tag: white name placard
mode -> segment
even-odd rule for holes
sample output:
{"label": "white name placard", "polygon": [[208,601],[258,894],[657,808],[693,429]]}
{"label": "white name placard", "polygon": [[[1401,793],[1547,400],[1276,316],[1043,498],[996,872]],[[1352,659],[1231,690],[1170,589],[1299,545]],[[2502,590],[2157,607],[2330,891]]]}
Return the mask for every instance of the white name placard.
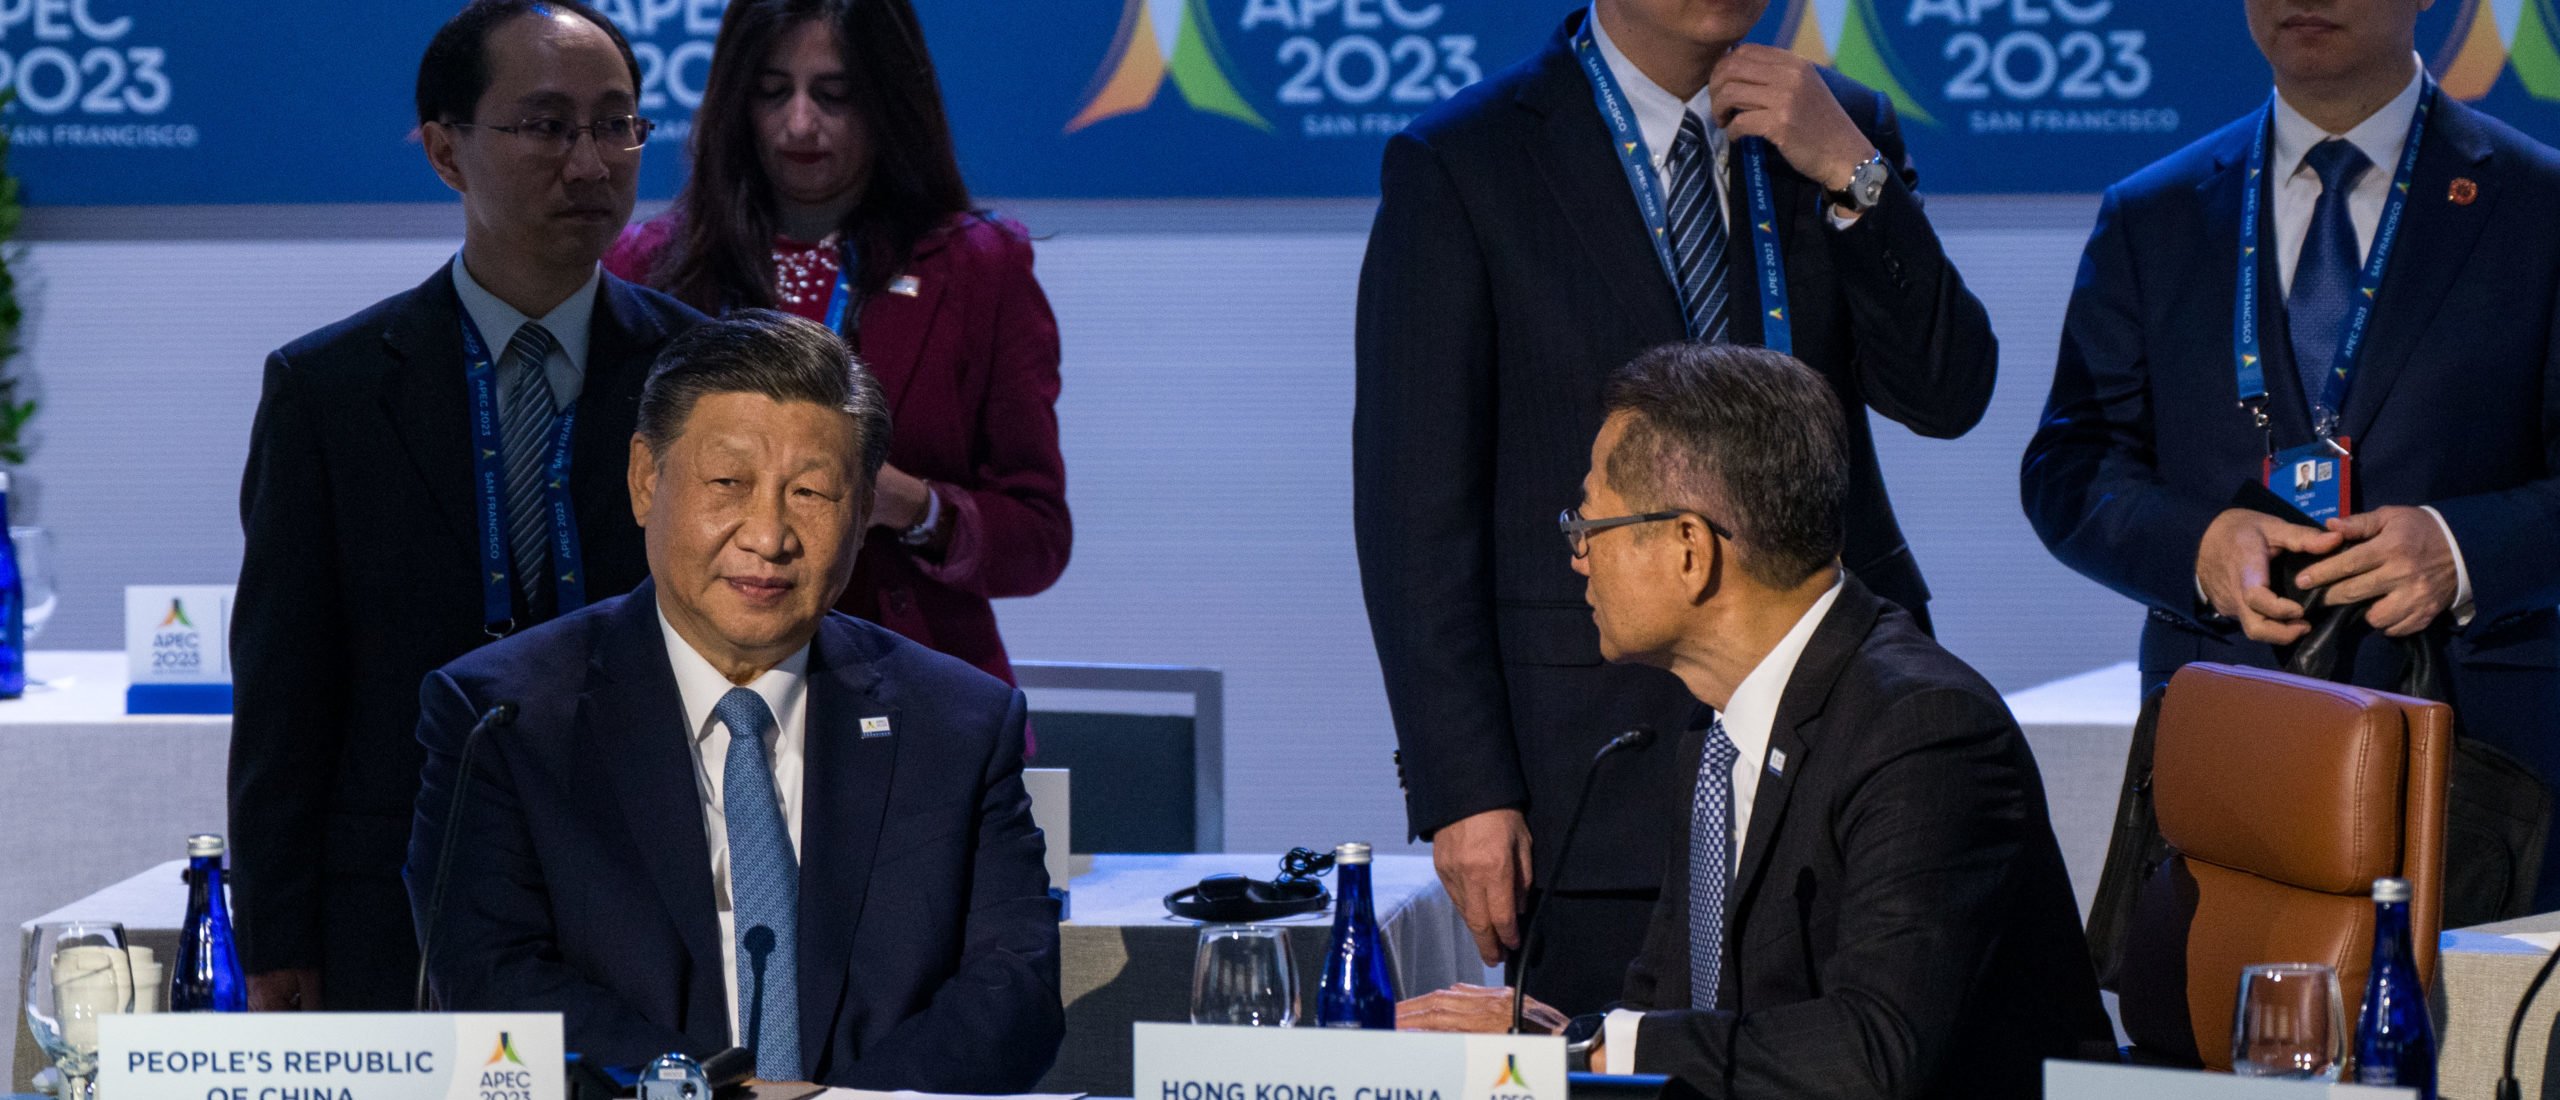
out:
{"label": "white name placard", "polygon": [[1140,1023],[1133,1025],[1133,1100],[1567,1100],[1564,1040],[1552,1035],[1479,1035],[1320,1028],[1262,1028]]}
{"label": "white name placard", "polygon": [[564,1100],[562,1021],[558,1014],[238,1013],[111,1015],[100,1020],[99,1095],[124,1100]]}
{"label": "white name placard", "polygon": [[2237,1076],[2203,1071],[2051,1060],[2045,1063],[2044,1096],[2074,1100],[2415,1100],[2416,1090],[2405,1088],[2382,1088],[2324,1081]]}

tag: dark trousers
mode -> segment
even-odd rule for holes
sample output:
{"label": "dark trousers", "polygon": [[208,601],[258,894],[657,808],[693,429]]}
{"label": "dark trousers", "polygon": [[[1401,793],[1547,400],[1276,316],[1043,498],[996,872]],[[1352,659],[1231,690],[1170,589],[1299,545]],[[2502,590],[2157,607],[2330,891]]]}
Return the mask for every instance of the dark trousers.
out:
{"label": "dark trousers", "polygon": [[[1549,909],[1539,935],[1544,945],[1528,967],[1527,994],[1572,1017],[1602,1011],[1620,1000],[1628,967],[1640,949],[1659,890],[1555,893],[1532,892],[1527,916],[1534,919],[1541,909]],[[1520,962],[1517,958],[1506,968],[1511,982],[1519,982]]]}
{"label": "dark trousers", "polygon": [[412,1007],[418,957],[418,942],[405,888],[396,871],[390,874],[331,873],[322,880],[321,979],[322,1008],[334,1012],[410,1011]]}

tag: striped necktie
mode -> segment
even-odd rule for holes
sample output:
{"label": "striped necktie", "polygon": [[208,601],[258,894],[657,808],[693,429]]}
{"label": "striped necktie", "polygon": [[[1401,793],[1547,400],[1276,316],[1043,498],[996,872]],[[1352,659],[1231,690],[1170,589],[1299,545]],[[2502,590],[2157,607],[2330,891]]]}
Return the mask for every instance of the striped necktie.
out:
{"label": "striped necktie", "polygon": [[1733,766],[1740,753],[1718,719],[1707,731],[1693,798],[1689,863],[1691,1009],[1710,1010],[1716,1007],[1725,943],[1725,909],[1733,872]]}
{"label": "striped necktie", "polygon": [[539,322],[525,322],[512,337],[506,353],[514,367],[514,380],[502,399],[501,420],[507,480],[506,504],[516,587],[529,622],[550,617],[550,569],[551,517],[545,496],[552,433],[557,421],[553,390],[547,379],[546,363],[557,342]]}
{"label": "striped necktie", "polygon": [[1678,291],[1689,332],[1710,344],[1727,341],[1727,229],[1713,178],[1714,160],[1702,121],[1693,113],[1685,113],[1669,156],[1671,191],[1668,208],[1672,253],[1677,272]]}
{"label": "striped necktie", "polygon": [[774,779],[765,751],[766,734],[776,726],[775,717],[761,695],[741,686],[728,691],[713,708],[730,733],[723,771],[722,804],[727,833],[736,959],[739,1044],[754,1051],[757,1076],[769,1081],[799,1081],[807,1076],[801,1060],[796,962],[798,863],[777,798]]}

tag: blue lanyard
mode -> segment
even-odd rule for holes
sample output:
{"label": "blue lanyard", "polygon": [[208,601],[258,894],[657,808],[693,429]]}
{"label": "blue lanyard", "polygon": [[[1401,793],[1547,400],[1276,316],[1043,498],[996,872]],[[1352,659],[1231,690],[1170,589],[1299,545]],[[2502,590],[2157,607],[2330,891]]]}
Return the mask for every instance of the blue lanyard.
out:
{"label": "blue lanyard", "polygon": [[[484,601],[484,629],[495,638],[515,630],[512,601],[513,587],[505,497],[506,473],[494,361],[468,313],[462,319],[467,379],[472,391],[472,424]],[[551,442],[544,498],[551,528],[557,610],[562,616],[585,606],[581,545],[568,486],[575,415],[575,405],[558,417]],[[541,364],[528,364],[526,369],[542,369]]]}
{"label": "blue lanyard", "polygon": [[849,314],[853,316],[855,327],[859,325],[858,311],[852,308],[855,298],[855,282],[857,271],[857,254],[849,243],[840,250],[838,276],[830,298],[825,321],[828,328],[842,336],[850,336],[854,333],[845,326]]}
{"label": "blue lanyard", "polygon": [[[1660,264],[1676,295],[1680,284],[1668,234],[1667,208],[1646,147],[1632,110],[1597,46],[1591,27],[1592,15],[1587,15],[1572,44],[1591,85],[1599,112],[1614,134],[1613,143],[1633,191]],[[1748,136],[1739,141],[1752,220],[1753,255],[1763,316],[1764,346],[1785,355],[1793,353],[1787,283],[1767,163],[1767,142]],[[1688,335],[1691,340],[1703,339],[1706,334],[1690,324]]]}
{"label": "blue lanyard", "polygon": [[[2411,121],[2399,164],[2360,277],[2322,393],[2304,397],[2316,400],[2311,409],[2314,431],[2323,439],[2333,438],[2391,254],[2403,221],[2421,141],[2438,92],[2433,79],[2427,78]],[[2242,406],[2251,409],[2260,427],[2265,427],[2264,403],[2266,396],[2258,307],[2258,252],[2260,245],[2260,213],[2267,155],[2273,140],[2273,100],[2261,111],[2264,121],[2247,157],[2238,260],[2238,291],[2234,314],[2236,389]]]}

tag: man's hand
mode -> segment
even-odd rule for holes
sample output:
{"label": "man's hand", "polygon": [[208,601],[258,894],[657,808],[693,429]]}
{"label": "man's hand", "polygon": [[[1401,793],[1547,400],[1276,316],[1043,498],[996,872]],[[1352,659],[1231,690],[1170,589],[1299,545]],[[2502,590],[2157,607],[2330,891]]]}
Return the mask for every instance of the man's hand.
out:
{"label": "man's hand", "polygon": [[1791,52],[1766,45],[1747,43],[1734,47],[1715,67],[1708,82],[1717,123],[1730,137],[1755,136],[1766,138],[1795,170],[1827,191],[1845,189],[1856,166],[1877,154],[1873,146],[1842,109],[1813,63]]}
{"label": "man's hand", "polygon": [[[1397,1029],[1404,1030],[1498,1034],[1507,1032],[1510,1028],[1513,991],[1506,987],[1489,987],[1463,983],[1400,1002],[1397,1007]],[[1569,1021],[1565,1015],[1533,998],[1524,998],[1522,1012],[1524,1033],[1559,1033]]]}
{"label": "man's hand", "polygon": [[[2291,524],[2256,511],[2233,508],[2220,513],[2209,527],[2197,551],[2195,574],[2213,610],[2239,621],[2247,638],[2279,646],[2297,641],[2310,631],[2301,604],[2277,596],[2269,586],[2269,562],[2276,552],[2295,551],[2319,555],[2336,550],[2344,540],[2338,533]],[[2308,586],[2310,573],[2306,569],[2302,583]]]}
{"label": "man's hand", "polygon": [[1477,813],[1440,828],[1433,836],[1433,861],[1440,880],[1473,935],[1482,961],[1488,966],[1501,964],[1506,951],[1520,947],[1518,913],[1531,877],[1530,836],[1521,811],[1507,808]]}
{"label": "man's hand", "polygon": [[320,992],[320,972],[315,968],[265,971],[248,975],[248,1009],[254,1012],[290,1011],[321,1011],[324,1007]]}
{"label": "man's hand", "polygon": [[2368,624],[2394,638],[2420,632],[2452,605],[2458,591],[2458,575],[2452,550],[2438,521],[2419,507],[2391,506],[2328,521],[2326,530],[2346,541],[2346,548],[2302,570],[2297,579],[2305,588],[2327,586],[2327,603],[2342,606],[2373,600],[2365,615]]}
{"label": "man's hand", "polygon": [[925,482],[892,466],[883,464],[876,479],[871,515],[871,526],[903,531],[922,521],[927,511],[927,487]]}

